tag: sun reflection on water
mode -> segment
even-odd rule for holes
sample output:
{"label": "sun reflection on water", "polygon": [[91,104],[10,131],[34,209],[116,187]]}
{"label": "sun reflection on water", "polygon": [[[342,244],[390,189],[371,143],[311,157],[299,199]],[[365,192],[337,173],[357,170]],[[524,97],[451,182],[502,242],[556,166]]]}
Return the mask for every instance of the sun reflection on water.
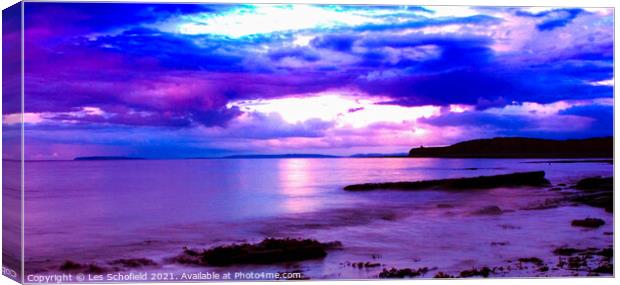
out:
{"label": "sun reflection on water", "polygon": [[278,166],[279,180],[281,193],[284,197],[282,207],[291,212],[295,213],[313,211],[320,205],[319,200],[314,198],[317,193],[317,188],[312,186],[319,177],[314,176],[315,172],[310,170],[313,166],[313,159],[284,159],[279,161]]}

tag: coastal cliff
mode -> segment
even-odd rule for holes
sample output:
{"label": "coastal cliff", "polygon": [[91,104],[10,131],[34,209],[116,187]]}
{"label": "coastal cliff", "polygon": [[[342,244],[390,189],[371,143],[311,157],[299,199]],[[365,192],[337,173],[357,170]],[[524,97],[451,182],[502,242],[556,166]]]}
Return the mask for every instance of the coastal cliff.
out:
{"label": "coastal cliff", "polygon": [[555,140],[514,137],[502,137],[498,138],[471,140],[444,147],[422,147],[410,149],[409,157],[432,157],[455,158],[586,158],[602,157],[609,158],[613,157],[613,137],[567,140]]}

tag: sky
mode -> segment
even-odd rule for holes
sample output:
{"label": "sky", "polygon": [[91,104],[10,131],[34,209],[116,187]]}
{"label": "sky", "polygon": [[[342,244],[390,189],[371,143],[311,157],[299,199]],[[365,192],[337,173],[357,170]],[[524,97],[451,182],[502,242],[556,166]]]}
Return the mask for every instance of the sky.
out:
{"label": "sky", "polygon": [[[613,9],[434,6],[258,5],[25,3],[25,123],[27,159],[71,159],[77,156],[132,156],[158,158],[207,157],[238,154],[313,153],[344,155],[363,153],[405,153],[412,147],[449,145],[463,140],[507,136],[565,139],[613,135]],[[19,107],[3,109],[4,126],[19,124]],[[18,39],[4,35],[4,42]]]}

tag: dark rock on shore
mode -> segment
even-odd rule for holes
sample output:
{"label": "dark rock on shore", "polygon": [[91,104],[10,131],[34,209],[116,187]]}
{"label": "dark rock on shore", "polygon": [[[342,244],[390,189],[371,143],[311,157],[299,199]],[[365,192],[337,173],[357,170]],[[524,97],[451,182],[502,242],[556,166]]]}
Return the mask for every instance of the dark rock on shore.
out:
{"label": "dark rock on shore", "polygon": [[438,272],[438,274],[437,272],[433,278],[455,278],[455,277],[446,273],[442,272]]}
{"label": "dark rock on shore", "polygon": [[585,218],[587,219],[579,220],[573,220],[571,223],[572,226],[590,228],[597,228],[605,224],[605,223],[602,219],[594,218]]}
{"label": "dark rock on shore", "polygon": [[510,137],[502,137],[498,138],[473,140],[462,142],[446,147],[422,147],[411,149],[409,153],[409,157],[435,157],[458,158],[600,158],[602,157],[609,158],[613,157],[613,138],[611,137],[571,140],[556,140]]}
{"label": "dark rock on shore", "polygon": [[587,249],[585,250],[567,247],[563,247],[565,248],[559,248],[555,249],[553,253],[557,255],[564,256],[569,256],[586,251]]}
{"label": "dark rock on shore", "polygon": [[599,208],[603,208],[606,212],[613,213],[613,195],[611,191],[607,192],[599,192],[591,194],[583,194],[574,196],[571,200],[572,202],[581,203],[590,206]]}
{"label": "dark rock on shore", "polygon": [[[607,212],[613,213],[613,177],[589,177],[581,180],[574,185],[569,187],[581,191],[562,191],[567,188],[561,189],[563,195],[557,198],[549,199],[545,199],[542,203],[538,203],[522,208],[525,210],[537,210],[553,208],[565,205],[573,205],[577,204],[586,205],[599,208],[603,208]],[[558,186],[567,186],[563,184],[558,184]],[[550,191],[554,191],[553,187]]]}
{"label": "dark rock on shore", "polygon": [[472,213],[475,215],[500,215],[504,212],[497,206],[488,206]]}
{"label": "dark rock on shore", "polygon": [[535,257],[531,257],[529,258],[519,258],[518,261],[524,263],[532,263],[536,265],[540,265],[544,263],[543,262],[540,258]]}
{"label": "dark rock on shore", "polygon": [[467,178],[444,179],[409,182],[396,182],[378,183],[356,184],[344,187],[344,190],[351,191],[365,191],[379,189],[413,190],[434,189],[488,189],[500,187],[532,186],[537,187],[545,186],[549,185],[549,181],[545,177],[545,171],[537,171],[533,172],[526,172],[489,176],[483,176]]}
{"label": "dark rock on shore", "polygon": [[593,269],[592,272],[599,273],[609,274],[613,274],[613,265],[608,263],[606,264],[605,264]]}
{"label": "dark rock on shore", "polygon": [[612,258],[613,256],[613,248],[609,247],[610,248],[606,248],[599,251],[595,252],[596,255],[602,256],[608,258]]}
{"label": "dark rock on shore", "polygon": [[604,208],[606,212],[613,212],[613,177],[592,177],[580,180],[575,186],[575,188],[583,191],[585,193],[572,198],[573,202],[583,203],[593,207]]}
{"label": "dark rock on shore", "polygon": [[215,247],[207,250],[199,251],[191,250],[186,248],[182,255],[175,257],[174,261],[178,263],[211,266],[224,266],[240,264],[270,264],[284,262],[289,262],[324,258],[327,254],[327,250],[339,247],[341,246],[340,242],[324,243],[309,239],[280,239],[268,238],[257,244],[250,244],[246,243]]}
{"label": "dark rock on shore", "polygon": [[613,248],[611,247],[602,249],[594,248],[586,248],[582,249],[567,247],[556,248],[553,252],[555,255],[564,256],[572,256],[578,254],[592,256],[599,256],[607,258],[613,257]]}
{"label": "dark rock on shore", "polygon": [[469,277],[473,277],[480,276],[485,278],[489,276],[492,271],[489,267],[484,267],[480,269],[478,269],[474,268],[469,270],[465,270],[460,272],[460,277],[466,278]]}
{"label": "dark rock on shore", "polygon": [[606,190],[610,191],[613,190],[613,177],[593,177],[589,178],[586,178],[579,181],[575,186],[576,189],[585,190]]}
{"label": "dark rock on shore", "polygon": [[[530,257],[526,258],[520,258],[518,259],[519,265],[518,263],[518,268],[528,268],[523,266],[524,263],[529,263],[535,265],[538,272],[548,272],[550,267],[546,264],[545,264],[543,260],[537,257]],[[494,268],[493,272],[496,269]]]}
{"label": "dark rock on shore", "polygon": [[577,272],[588,272],[588,275],[604,275],[613,274],[613,247],[609,247],[604,249],[592,248],[579,249],[573,248],[559,248],[554,250],[554,254],[559,255],[559,259],[557,267],[566,269]]}
{"label": "dark rock on shore", "polygon": [[381,264],[380,263],[368,262],[354,262],[349,264],[355,268],[361,268],[359,269],[366,268],[372,268],[381,266]]}
{"label": "dark rock on shore", "polygon": [[430,270],[426,267],[422,267],[424,268],[412,269],[408,268],[402,269],[390,268],[392,269],[383,269],[383,271],[379,274],[379,278],[410,278],[420,276],[425,274]]}
{"label": "dark rock on shore", "polygon": [[539,258],[535,257],[531,257],[529,258],[519,258],[518,261],[524,263],[531,263],[537,266],[543,266],[544,264],[543,260]]}
{"label": "dark rock on shore", "polygon": [[59,269],[62,271],[68,271],[79,270],[83,268],[83,265],[72,261],[65,261],[60,267]]}
{"label": "dark rock on shore", "polygon": [[65,261],[59,268],[60,271],[67,272],[80,272],[87,273],[100,274],[109,271],[95,264],[82,264],[71,261]]}

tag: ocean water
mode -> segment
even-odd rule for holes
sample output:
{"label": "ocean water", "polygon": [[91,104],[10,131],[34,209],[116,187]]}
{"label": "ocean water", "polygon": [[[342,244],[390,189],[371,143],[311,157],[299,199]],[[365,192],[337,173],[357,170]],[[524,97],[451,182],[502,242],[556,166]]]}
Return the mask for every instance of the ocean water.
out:
{"label": "ocean water", "polygon": [[[538,202],[558,197],[562,193],[544,188],[502,188],[487,190],[449,191],[392,191],[346,192],[343,187],[350,184],[373,182],[404,181],[465,177],[543,170],[553,185],[574,183],[587,176],[613,176],[613,165],[606,163],[537,163],[548,159],[447,159],[425,158],[328,158],[322,159],[240,159],[69,161],[26,162],[25,171],[25,274],[58,272],[61,264],[67,260],[87,264],[105,265],[119,258],[149,258],[158,263],[155,267],[125,270],[182,273],[204,271],[220,272],[233,271],[276,272],[299,270],[310,279],[330,278],[357,279],[375,278],[383,268],[430,268],[427,278],[440,271],[454,274],[474,267],[507,265],[522,257],[538,257],[549,263],[556,263],[558,258],[552,254],[553,249],[562,246],[604,248],[613,244],[613,215],[597,208],[576,205],[540,210],[526,210]],[[215,268],[197,267],[172,263],[170,258],[180,254],[184,246],[198,249],[239,242],[257,242],[267,237],[313,238],[324,242],[341,241],[343,249],[330,251],[325,259],[285,264]],[[595,217],[607,221],[603,227],[591,231],[569,226],[572,219]],[[472,214],[485,206],[498,206],[505,212],[501,215],[484,216]],[[378,267],[362,269],[351,267],[350,262],[380,262]],[[516,270],[505,276],[541,276],[539,272]],[[574,274],[553,268],[542,276],[560,276]]]}

